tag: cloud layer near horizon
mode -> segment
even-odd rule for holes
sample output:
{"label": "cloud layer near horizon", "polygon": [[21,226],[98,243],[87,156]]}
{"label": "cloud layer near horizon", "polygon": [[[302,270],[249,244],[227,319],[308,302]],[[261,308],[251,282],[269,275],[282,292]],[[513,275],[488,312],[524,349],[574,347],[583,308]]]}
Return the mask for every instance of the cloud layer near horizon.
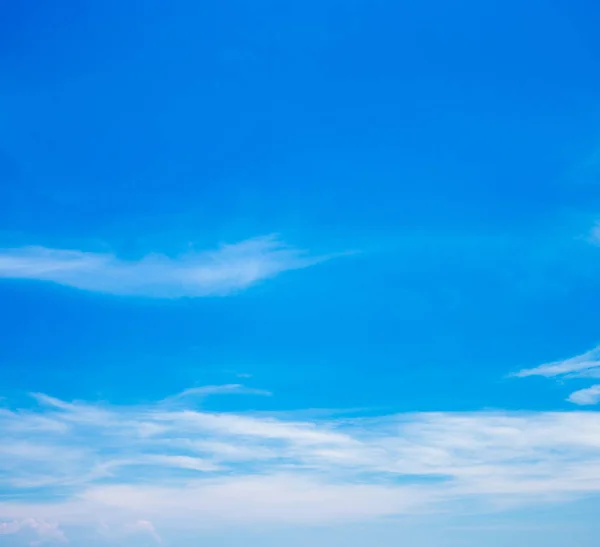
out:
{"label": "cloud layer near horizon", "polygon": [[217,296],[227,295],[289,270],[305,268],[328,259],[328,256],[312,256],[305,252],[286,245],[273,236],[266,236],[247,240],[236,244],[224,245],[213,251],[191,253],[173,259],[161,254],[149,255],[138,261],[127,261],[110,254],[102,254],[71,250],[50,249],[43,247],[28,247],[9,249],[0,249],[0,278],[17,279],[28,279],[51,282],[84,290],[112,294],[163,298]]}
{"label": "cloud layer near horizon", "polygon": [[[64,401],[34,393],[35,406],[0,409],[0,488],[5,494],[0,504],[0,533],[15,534],[25,529],[48,535],[47,540],[62,541],[71,526],[107,533],[143,533],[158,540],[163,531],[206,527],[334,523],[446,510],[461,503],[484,508],[553,500],[558,501],[600,492],[600,412],[570,413],[449,412],[404,414],[375,417],[333,417],[305,420],[276,415],[198,411],[197,401],[189,391],[184,397],[173,397],[151,405],[121,406]],[[213,387],[201,396],[219,391]]]}

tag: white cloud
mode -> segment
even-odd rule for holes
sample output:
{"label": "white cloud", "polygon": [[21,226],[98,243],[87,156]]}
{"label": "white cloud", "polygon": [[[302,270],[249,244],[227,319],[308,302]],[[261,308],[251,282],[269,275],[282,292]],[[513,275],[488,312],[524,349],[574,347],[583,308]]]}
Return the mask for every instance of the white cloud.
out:
{"label": "white cloud", "polygon": [[258,282],[275,276],[285,271],[304,268],[326,260],[331,256],[312,256],[303,251],[287,246],[272,235],[248,240],[233,245],[223,245],[216,250],[188,254],[174,259],[158,254],[149,255],[138,261],[127,261],[110,254],[99,254],[74,250],[64,250],[35,247],[0,249],[0,278],[27,279],[51,282],[84,290],[117,295],[129,295],[162,298],[195,297],[227,295],[251,286]]}
{"label": "white cloud", "polygon": [[20,531],[21,527],[21,523],[17,521],[13,521],[11,522],[0,522],[0,535],[5,535],[14,534]]}
{"label": "white cloud", "polygon": [[[556,377],[567,380],[575,378],[586,378],[590,379],[595,378],[600,378],[600,345],[593,349],[578,356],[568,359],[549,363],[530,369],[524,369],[512,375],[518,377],[541,376],[549,378]],[[570,402],[579,405],[593,405],[600,402],[600,385],[593,385],[591,387],[574,392],[566,399]]]}
{"label": "white cloud", "polygon": [[600,385],[597,384],[585,389],[579,390],[571,394],[568,399],[569,401],[579,405],[594,405],[600,402]]}
{"label": "white cloud", "polygon": [[29,529],[33,531],[37,539],[30,543],[32,545],[40,545],[47,542],[51,542],[66,543],[68,540],[64,533],[57,524],[31,518],[21,520],[14,520],[10,522],[0,522],[0,536],[5,535],[12,535],[20,533]]}
{"label": "white cloud", "polygon": [[600,368],[600,345],[593,349],[576,357],[544,364],[534,368],[528,369],[524,369],[514,374],[517,377],[539,376],[550,377],[555,377],[568,374],[573,375],[577,375],[586,373],[592,369]]}
{"label": "white cloud", "polygon": [[135,532],[141,532],[145,533],[154,539],[156,543],[162,543],[162,539],[157,532],[154,526],[151,521],[145,520],[139,520],[130,527],[130,529]]}
{"label": "white cloud", "polygon": [[[120,406],[64,401],[37,394],[37,406],[0,412],[0,489],[5,493],[0,503],[0,529],[6,534],[20,531],[24,522],[53,523],[56,542],[73,527],[95,529],[103,523],[113,530],[135,529],[160,540],[153,526],[158,526],[166,539],[170,529],[345,522],[432,511],[446,511],[460,503],[478,507],[569,499],[600,491],[600,412],[529,413],[491,412],[451,413],[420,413],[346,419],[319,416],[303,420],[277,415],[202,412],[179,406],[171,408],[162,401],[149,405]],[[62,426],[38,427],[46,422]]]}

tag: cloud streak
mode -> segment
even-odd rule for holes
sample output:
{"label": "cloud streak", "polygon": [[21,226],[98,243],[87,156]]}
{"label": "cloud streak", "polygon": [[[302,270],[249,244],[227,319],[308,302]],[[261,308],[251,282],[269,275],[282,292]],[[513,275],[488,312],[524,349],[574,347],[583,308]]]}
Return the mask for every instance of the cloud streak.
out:
{"label": "cloud streak", "polygon": [[29,247],[0,250],[0,278],[11,279],[26,279],[50,282],[83,290],[123,296],[137,296],[161,298],[223,296],[237,292],[286,271],[305,268],[327,260],[332,256],[313,256],[306,252],[286,245],[273,236],[245,240],[237,244],[223,245],[216,250],[187,254],[173,259],[161,254],[151,254],[138,261],[127,261],[110,254],[101,254],[72,250],[51,249],[43,247]]}
{"label": "cloud streak", "polygon": [[0,489],[5,493],[0,503],[0,528],[5,533],[20,533],[23,522],[53,523],[57,541],[72,528],[96,530],[101,525],[109,531],[138,532],[159,541],[173,530],[215,527],[347,522],[426,512],[446,511],[458,503],[478,507],[565,500],[600,492],[600,412],[531,413],[491,412],[451,413],[415,413],[374,417],[342,418],[321,417],[302,421],[280,415],[198,411],[181,405],[187,398],[177,399],[177,405],[156,404],[127,406],[63,401],[37,393],[34,404],[26,408],[5,408],[0,411]]}
{"label": "cloud streak", "polygon": [[600,345],[591,350],[575,357],[559,361],[544,364],[534,368],[528,369],[524,369],[514,374],[517,377],[539,376],[550,377],[555,377],[567,375],[573,375],[586,372],[592,369],[600,368]]}
{"label": "cloud streak", "polygon": [[240,394],[266,396],[270,396],[273,394],[269,391],[252,388],[249,388],[240,384],[228,384],[224,385],[205,386],[187,389],[176,395],[164,399],[164,402],[168,402],[172,403],[184,399],[199,398],[201,399],[213,395],[236,394]]}
{"label": "cloud streak", "polygon": [[[593,349],[578,356],[560,361],[556,361],[538,366],[530,369],[524,369],[512,375],[521,378],[533,376],[540,376],[548,378],[574,379],[575,378],[600,378],[600,345]],[[579,405],[593,405],[600,402],[600,385],[596,385],[574,392],[566,399],[570,402]]]}

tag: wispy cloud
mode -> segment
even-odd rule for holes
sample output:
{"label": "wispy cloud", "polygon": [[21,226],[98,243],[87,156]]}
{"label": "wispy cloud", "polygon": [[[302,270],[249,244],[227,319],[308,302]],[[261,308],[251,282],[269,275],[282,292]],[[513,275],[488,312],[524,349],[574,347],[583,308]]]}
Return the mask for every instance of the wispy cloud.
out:
{"label": "wispy cloud", "polygon": [[[593,349],[578,356],[563,360],[544,364],[534,368],[521,370],[512,375],[519,378],[534,376],[541,376],[549,378],[557,377],[562,379],[585,378],[596,378],[600,377],[600,345]],[[580,405],[593,405],[600,402],[600,385],[595,385],[588,388],[577,391],[571,394],[567,399],[569,402]]]}
{"label": "wispy cloud", "polygon": [[552,377],[564,376],[568,374],[572,376],[578,374],[586,372],[592,369],[600,368],[600,345],[591,350],[578,356],[567,359],[544,364],[534,368],[528,369],[524,369],[514,374],[514,376],[519,377],[537,376]]}
{"label": "wispy cloud", "polygon": [[600,385],[597,384],[585,389],[580,390],[573,393],[569,396],[568,400],[576,404],[581,405],[594,405],[600,402]]}
{"label": "wispy cloud", "polygon": [[133,524],[132,529],[135,531],[140,531],[144,532],[155,540],[156,543],[162,543],[162,539],[157,532],[154,526],[150,521],[146,520],[139,520]]}
{"label": "wispy cloud", "polygon": [[184,399],[197,398],[204,398],[212,395],[235,394],[241,394],[265,396],[270,396],[273,394],[266,390],[251,388],[245,386],[241,384],[227,384],[225,385],[215,385],[192,388],[187,389],[178,394],[164,399],[164,402],[176,402]]}
{"label": "wispy cloud", "polygon": [[22,520],[16,520],[9,522],[0,522],[0,536],[17,534],[27,530],[32,530],[37,539],[29,544],[35,546],[48,542],[59,543],[67,543],[67,539],[64,533],[56,523],[50,523],[43,521],[29,518]]}
{"label": "wispy cloud", "polygon": [[0,531],[17,534],[25,522],[52,523],[61,534],[81,528],[137,531],[161,540],[155,529],[156,525],[164,538],[174,526],[178,529],[212,526],[325,523],[362,520],[427,511],[446,510],[458,502],[486,506],[568,499],[600,491],[600,413],[511,413],[507,412],[419,413],[346,419],[326,417],[298,420],[280,413],[274,415],[206,412],[164,403],[128,406],[63,401],[38,394],[30,408],[6,408],[0,415],[0,489],[4,493],[0,506]]}
{"label": "wispy cloud", "polygon": [[331,256],[314,256],[306,252],[286,245],[272,235],[248,240],[236,244],[224,245],[215,250],[193,253],[174,258],[158,254],[149,255],[138,261],[127,261],[110,254],[99,254],[74,250],[63,250],[40,247],[29,247],[0,250],[0,278],[27,279],[51,282],[84,290],[119,295],[129,295],[162,298],[217,296],[231,294],[289,270],[305,268],[331,258]]}

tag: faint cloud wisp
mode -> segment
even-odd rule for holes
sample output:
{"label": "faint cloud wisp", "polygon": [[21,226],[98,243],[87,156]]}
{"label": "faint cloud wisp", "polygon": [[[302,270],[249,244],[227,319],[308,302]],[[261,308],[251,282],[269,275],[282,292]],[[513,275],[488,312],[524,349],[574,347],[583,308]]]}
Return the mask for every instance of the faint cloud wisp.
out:
{"label": "faint cloud wisp", "polygon": [[110,254],[101,254],[72,250],[63,250],[40,247],[29,247],[0,250],[0,278],[13,279],[27,279],[50,282],[83,290],[109,294],[163,298],[221,296],[232,294],[286,271],[305,268],[332,258],[332,256],[313,256],[306,252],[286,245],[274,236],[266,236],[248,240],[235,244],[221,246],[217,250],[186,254],[177,258],[170,258],[164,255],[152,254],[138,261],[127,261]]}
{"label": "faint cloud wisp", "polygon": [[[577,378],[600,378],[600,345],[593,349],[580,355],[560,361],[556,361],[545,364],[529,369],[524,369],[513,374],[512,376],[521,378],[533,376],[540,376],[548,378],[559,378],[567,380]],[[568,397],[568,401],[578,405],[593,405],[600,402],[600,385],[595,385],[588,388],[577,391],[573,393]]]}

